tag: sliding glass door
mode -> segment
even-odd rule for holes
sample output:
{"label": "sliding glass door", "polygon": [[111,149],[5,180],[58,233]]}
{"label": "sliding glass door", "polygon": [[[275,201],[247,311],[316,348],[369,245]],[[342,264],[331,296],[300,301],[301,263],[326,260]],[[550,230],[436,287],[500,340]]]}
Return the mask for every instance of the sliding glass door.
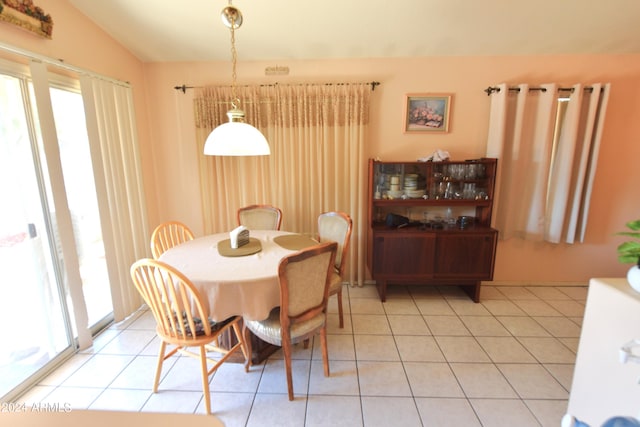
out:
{"label": "sliding glass door", "polygon": [[[27,74],[3,72],[0,66],[0,198],[3,207],[0,211],[0,268],[2,292],[0,296],[0,323],[3,327],[3,343],[0,347],[0,398],[17,394],[54,362],[74,352],[78,335],[73,316],[86,309],[89,327],[95,332],[113,319],[113,310],[105,254],[82,97],[78,89],[62,78],[50,84],[49,91],[56,137],[48,139],[47,143],[56,145],[54,151],[44,145],[33,88]],[[80,300],[71,298],[70,283],[75,277],[68,272],[77,270],[82,290]],[[63,183],[51,178],[47,165],[60,161]],[[72,238],[76,250],[63,253],[61,237]],[[64,227],[56,220],[63,209],[65,213],[62,218],[71,218],[71,226]],[[55,158],[46,159],[52,152]]]}
{"label": "sliding glass door", "polygon": [[2,296],[0,300],[0,322],[3,326],[3,343],[0,347],[0,397],[6,394],[63,352],[72,350],[72,340],[67,313],[64,289],[61,285],[61,278],[55,246],[55,228],[49,219],[49,212],[46,177],[41,173],[39,152],[33,138],[33,126],[29,125],[25,93],[27,87],[22,79],[0,74],[0,199],[3,207],[0,211],[0,273],[2,277]]}

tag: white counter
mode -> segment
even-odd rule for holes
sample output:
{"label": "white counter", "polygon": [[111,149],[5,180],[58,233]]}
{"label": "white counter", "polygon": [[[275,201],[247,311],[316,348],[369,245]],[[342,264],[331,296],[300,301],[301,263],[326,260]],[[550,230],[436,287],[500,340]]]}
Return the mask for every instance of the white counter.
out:
{"label": "white counter", "polygon": [[619,348],[633,339],[640,339],[640,293],[633,290],[624,278],[590,279],[587,302],[576,361],[568,408],[568,413],[593,426],[599,426],[611,416],[628,416],[637,417],[640,413],[640,364],[629,362],[625,364],[620,361]]}
{"label": "white counter", "polygon": [[[12,412],[0,412],[0,426],[23,427],[125,427],[135,426],[144,427],[150,426],[157,427],[175,427],[179,426],[198,427],[223,427],[223,423],[216,417],[212,415],[202,415],[167,413],[151,413],[104,411],[74,410],[67,412],[33,412],[31,408],[11,407]],[[18,409],[25,412],[14,412]],[[9,406],[4,408],[9,411]]]}

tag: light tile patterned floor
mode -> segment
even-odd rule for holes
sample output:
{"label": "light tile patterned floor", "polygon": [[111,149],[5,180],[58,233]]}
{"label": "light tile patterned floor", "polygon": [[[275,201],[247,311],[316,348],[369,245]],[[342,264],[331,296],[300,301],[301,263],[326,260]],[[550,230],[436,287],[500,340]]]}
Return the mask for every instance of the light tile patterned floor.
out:
{"label": "light tile patterned floor", "polygon": [[[440,426],[558,426],[566,410],[588,287],[527,287],[483,286],[481,303],[475,304],[456,287],[390,287],[387,303],[381,303],[373,285],[360,288],[344,287],[346,314],[344,330],[337,327],[337,307],[335,297],[330,299],[329,342],[331,376],[325,379],[317,339],[307,350],[297,345],[293,361],[295,401],[288,401],[282,356],[280,351],[246,374],[241,364],[225,363],[211,379],[212,411],[228,426]],[[158,345],[154,332],[155,324],[148,312],[141,311],[122,323],[114,325],[100,335],[90,350],[79,353],[22,397],[23,402],[70,403],[73,408],[136,411],[203,413],[203,402],[197,361],[186,357],[176,357],[165,363],[159,394],[150,391]]]}

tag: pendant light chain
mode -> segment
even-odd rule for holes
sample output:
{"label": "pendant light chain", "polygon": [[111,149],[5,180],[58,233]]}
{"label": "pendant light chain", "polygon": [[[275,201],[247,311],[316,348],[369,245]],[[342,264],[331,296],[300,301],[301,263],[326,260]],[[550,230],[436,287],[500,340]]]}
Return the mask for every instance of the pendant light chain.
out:
{"label": "pendant light chain", "polygon": [[231,87],[232,97],[232,108],[237,109],[239,106],[239,98],[237,97],[236,88],[237,70],[236,72],[237,62],[237,53],[235,45],[235,18],[232,14],[231,19],[231,26],[230,30],[231,34],[231,45],[232,67],[232,83]]}

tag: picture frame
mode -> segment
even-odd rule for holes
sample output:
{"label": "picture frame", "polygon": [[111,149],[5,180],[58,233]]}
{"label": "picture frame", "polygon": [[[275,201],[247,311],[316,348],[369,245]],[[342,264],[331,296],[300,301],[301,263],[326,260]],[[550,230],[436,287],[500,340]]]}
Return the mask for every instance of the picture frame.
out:
{"label": "picture frame", "polygon": [[46,13],[40,7],[33,4],[33,0],[0,0],[0,22],[6,22],[21,28],[27,31],[48,39],[52,39],[53,21],[50,15]]}
{"label": "picture frame", "polygon": [[404,133],[449,133],[452,100],[453,94],[426,94],[407,94],[405,99],[404,120]]}

